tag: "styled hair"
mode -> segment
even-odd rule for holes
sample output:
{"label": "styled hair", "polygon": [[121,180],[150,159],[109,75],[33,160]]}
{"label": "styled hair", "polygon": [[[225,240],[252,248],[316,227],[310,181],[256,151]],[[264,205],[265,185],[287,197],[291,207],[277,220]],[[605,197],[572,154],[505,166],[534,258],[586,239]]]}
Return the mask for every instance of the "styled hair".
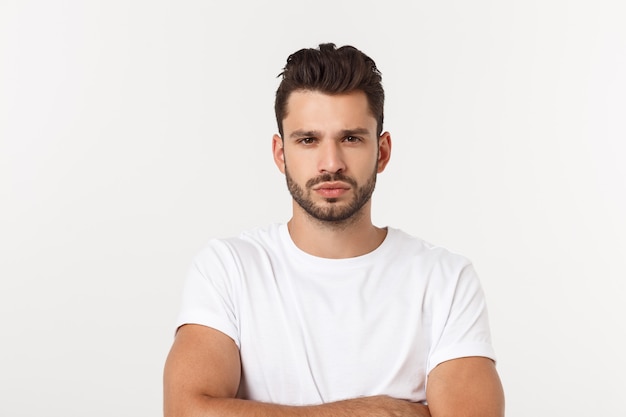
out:
{"label": "styled hair", "polygon": [[382,77],[373,60],[358,49],[348,45],[338,48],[332,43],[325,43],[316,48],[308,48],[302,49],[290,55],[282,72],[277,77],[283,77],[276,93],[275,104],[275,110],[279,133],[283,137],[283,121],[287,115],[287,104],[291,93],[300,90],[316,91],[331,95],[336,94],[348,93],[359,90],[364,92],[367,98],[370,111],[377,122],[377,137],[382,133],[384,110],[384,91],[382,85]]}

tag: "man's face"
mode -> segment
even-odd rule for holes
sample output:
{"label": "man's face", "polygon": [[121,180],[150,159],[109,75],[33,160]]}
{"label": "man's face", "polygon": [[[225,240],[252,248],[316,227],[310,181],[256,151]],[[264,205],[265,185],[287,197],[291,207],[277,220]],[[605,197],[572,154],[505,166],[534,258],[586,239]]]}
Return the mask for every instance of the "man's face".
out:
{"label": "man's face", "polygon": [[299,207],[312,217],[321,221],[338,223],[354,217],[369,201],[375,186],[377,173],[382,172],[389,158],[390,140],[388,133],[383,134],[380,139],[376,136],[377,122],[370,112],[365,94],[359,91],[340,95],[330,95],[313,91],[296,91],[290,95],[287,107],[287,115],[283,122],[284,138],[274,137],[274,155],[278,168],[285,174],[290,193]]}

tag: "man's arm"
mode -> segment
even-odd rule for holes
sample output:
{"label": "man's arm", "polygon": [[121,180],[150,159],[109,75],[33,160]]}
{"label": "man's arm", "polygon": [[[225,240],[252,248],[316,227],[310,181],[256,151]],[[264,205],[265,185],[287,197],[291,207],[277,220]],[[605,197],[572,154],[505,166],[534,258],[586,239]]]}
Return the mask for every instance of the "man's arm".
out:
{"label": "man's arm", "polygon": [[428,378],[427,393],[428,406],[433,417],[504,417],[504,394],[500,379],[495,368],[495,364],[491,359],[483,357],[467,357],[455,359],[441,363],[431,371]]}
{"label": "man's arm", "polygon": [[208,327],[197,325],[185,325],[178,330],[174,343],[166,362],[164,376],[164,417],[227,417],[231,416],[260,417],[389,417],[431,417],[426,406],[384,396],[365,397],[313,406],[288,406],[235,399],[240,380],[241,370],[239,351],[234,341],[224,334]]}

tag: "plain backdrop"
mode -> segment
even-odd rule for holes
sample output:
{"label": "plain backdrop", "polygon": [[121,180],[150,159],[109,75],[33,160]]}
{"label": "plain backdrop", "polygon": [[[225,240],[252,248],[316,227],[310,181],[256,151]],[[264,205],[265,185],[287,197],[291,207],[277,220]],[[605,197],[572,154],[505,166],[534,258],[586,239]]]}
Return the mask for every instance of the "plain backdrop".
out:
{"label": "plain backdrop", "polygon": [[163,364],[172,341],[183,279],[194,255],[210,237],[232,236],[248,228],[289,220],[291,199],[271,157],[271,138],[276,129],[272,105],[279,74],[289,53],[324,42],[355,45],[376,60],[387,92],[385,128],[391,132],[394,148],[389,167],[379,178],[373,206],[375,224],[395,226],[473,259],[487,296],[498,365],[507,396],[507,416],[623,416],[623,393],[626,386],[625,343],[626,291],[626,16],[619,0],[334,1],[54,1],[0,0],[0,417],[83,416],[161,416]]}

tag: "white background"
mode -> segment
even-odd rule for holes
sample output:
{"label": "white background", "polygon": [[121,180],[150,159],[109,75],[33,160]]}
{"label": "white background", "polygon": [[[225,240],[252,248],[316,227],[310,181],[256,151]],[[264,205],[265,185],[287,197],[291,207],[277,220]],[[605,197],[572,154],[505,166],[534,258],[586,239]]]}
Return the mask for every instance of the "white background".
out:
{"label": "white background", "polygon": [[619,1],[513,0],[499,1],[230,1],[0,1],[0,416],[160,416],[162,367],[172,340],[182,282],[193,255],[212,236],[229,236],[247,228],[288,220],[291,204],[283,179],[271,160],[271,136],[276,130],[272,106],[277,78],[289,53],[324,42],[352,44],[374,58],[382,72],[387,95],[386,126],[394,141],[394,155],[374,194],[374,223],[395,226],[473,259],[487,293],[499,370],[505,387],[508,416],[623,416],[626,379],[624,328],[626,284],[626,18]]}

